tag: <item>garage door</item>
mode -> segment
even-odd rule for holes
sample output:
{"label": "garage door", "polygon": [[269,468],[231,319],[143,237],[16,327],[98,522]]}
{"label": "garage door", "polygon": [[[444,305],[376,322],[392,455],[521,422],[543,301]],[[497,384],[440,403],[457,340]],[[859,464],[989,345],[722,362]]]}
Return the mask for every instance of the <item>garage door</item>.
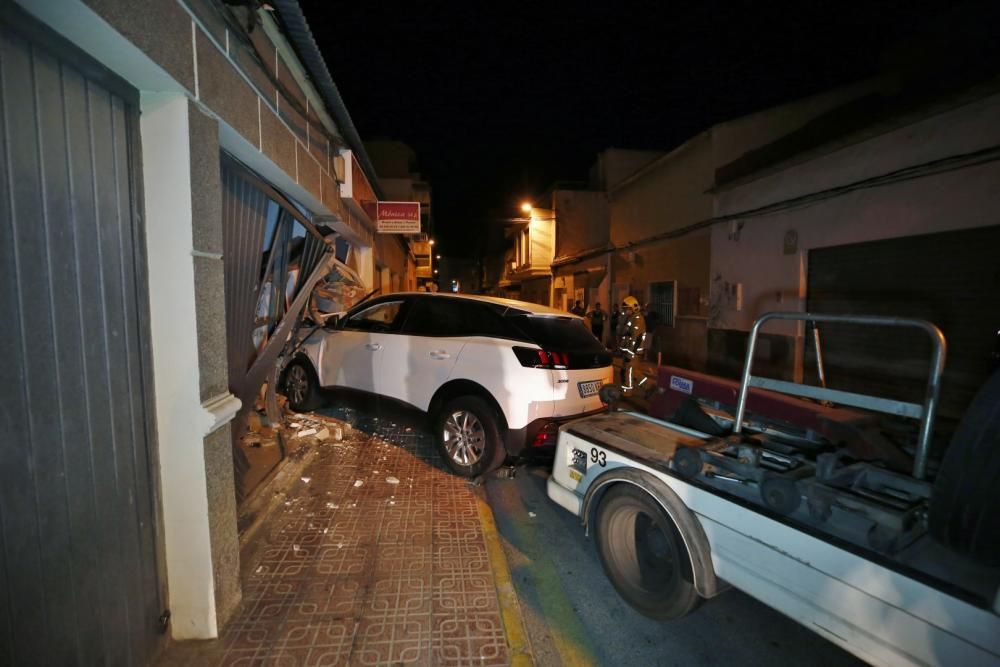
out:
{"label": "garage door", "polygon": [[4,327],[0,340],[0,665],[146,664],[158,642],[157,620],[162,611],[149,454],[149,352],[144,327],[148,320],[140,227],[135,211],[133,134],[137,129],[137,95],[98,66],[7,6],[0,22],[0,311]]}
{"label": "garage door", "polygon": [[[958,418],[988,374],[996,334],[1000,327],[1000,226],[982,228],[817,249],[809,251],[808,290],[808,309],[813,312],[879,314],[923,318],[935,323],[944,331],[948,345],[946,371],[942,389],[941,416]],[[921,402],[930,350],[925,334],[827,324],[822,331],[824,354],[832,387],[894,396]]]}

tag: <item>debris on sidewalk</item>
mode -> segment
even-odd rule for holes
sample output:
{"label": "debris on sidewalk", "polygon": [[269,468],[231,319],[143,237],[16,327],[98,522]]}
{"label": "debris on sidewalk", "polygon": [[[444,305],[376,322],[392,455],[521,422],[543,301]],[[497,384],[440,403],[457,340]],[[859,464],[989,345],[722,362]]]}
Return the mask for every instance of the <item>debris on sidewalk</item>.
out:
{"label": "debris on sidewalk", "polygon": [[[218,639],[197,649],[210,659],[181,661],[176,664],[227,664],[246,657],[249,652],[240,642],[248,627],[267,632],[274,640],[253,650],[253,655],[266,663],[297,664],[286,646],[301,623],[283,624],[282,619],[312,617],[330,646],[323,648],[345,663],[399,664],[416,655],[419,664],[479,664],[499,667],[511,662],[495,587],[487,584],[488,573],[466,567],[465,557],[485,563],[490,560],[478,518],[476,493],[464,480],[446,471],[433,438],[400,420],[383,417],[380,424],[370,414],[357,414],[355,427],[332,416],[284,412],[284,422],[251,435],[260,442],[284,437],[281,445],[294,464],[310,451],[306,464],[286,477],[284,490],[268,491],[273,510],[259,514],[260,523],[247,547],[243,587],[244,604]],[[387,644],[379,635],[362,630],[379,619],[380,591],[403,590],[411,558],[427,565],[425,585],[406,594],[414,599],[393,612],[400,622],[419,629],[419,633]],[[439,620],[455,630],[436,632],[426,620],[444,581],[436,578],[447,577],[447,585],[461,591],[460,608],[442,608]],[[326,601],[325,615],[317,616],[315,597],[319,592]],[[280,584],[288,599],[265,599]],[[469,624],[464,608],[476,608],[476,623]],[[441,560],[441,568],[430,567],[431,557]]]}

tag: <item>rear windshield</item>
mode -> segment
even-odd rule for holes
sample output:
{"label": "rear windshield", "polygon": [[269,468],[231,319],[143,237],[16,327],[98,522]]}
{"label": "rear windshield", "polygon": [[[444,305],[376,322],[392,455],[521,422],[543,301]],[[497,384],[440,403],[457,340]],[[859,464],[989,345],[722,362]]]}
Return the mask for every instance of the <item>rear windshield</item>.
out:
{"label": "rear windshield", "polygon": [[523,334],[525,338],[545,349],[570,352],[604,352],[605,348],[586,327],[584,320],[575,318],[547,317],[516,315],[505,318],[513,327]]}

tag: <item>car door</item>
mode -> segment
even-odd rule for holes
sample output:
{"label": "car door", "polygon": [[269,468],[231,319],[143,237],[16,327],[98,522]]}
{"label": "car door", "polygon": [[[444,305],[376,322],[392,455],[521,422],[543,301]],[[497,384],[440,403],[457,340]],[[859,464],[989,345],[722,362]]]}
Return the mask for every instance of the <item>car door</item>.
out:
{"label": "car door", "polygon": [[381,373],[376,381],[376,391],[426,410],[436,390],[448,380],[466,342],[470,318],[464,307],[467,303],[474,306],[475,302],[463,299],[427,295],[414,298],[401,330],[398,344],[385,347],[383,361],[385,372]]}
{"label": "car door", "polygon": [[405,302],[402,298],[378,302],[349,315],[340,328],[328,334],[325,340],[320,363],[321,383],[325,386],[335,386],[377,393],[377,378],[382,368],[382,356],[387,344],[395,335],[402,317]]}

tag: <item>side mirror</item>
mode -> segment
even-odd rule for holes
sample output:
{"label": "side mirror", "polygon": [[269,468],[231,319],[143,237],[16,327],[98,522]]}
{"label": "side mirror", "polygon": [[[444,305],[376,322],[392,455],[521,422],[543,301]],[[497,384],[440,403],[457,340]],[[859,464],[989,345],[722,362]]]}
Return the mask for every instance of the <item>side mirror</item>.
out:
{"label": "side mirror", "polygon": [[323,327],[327,329],[336,329],[340,327],[341,321],[341,314],[337,313],[333,314],[330,314],[325,317],[323,323]]}

